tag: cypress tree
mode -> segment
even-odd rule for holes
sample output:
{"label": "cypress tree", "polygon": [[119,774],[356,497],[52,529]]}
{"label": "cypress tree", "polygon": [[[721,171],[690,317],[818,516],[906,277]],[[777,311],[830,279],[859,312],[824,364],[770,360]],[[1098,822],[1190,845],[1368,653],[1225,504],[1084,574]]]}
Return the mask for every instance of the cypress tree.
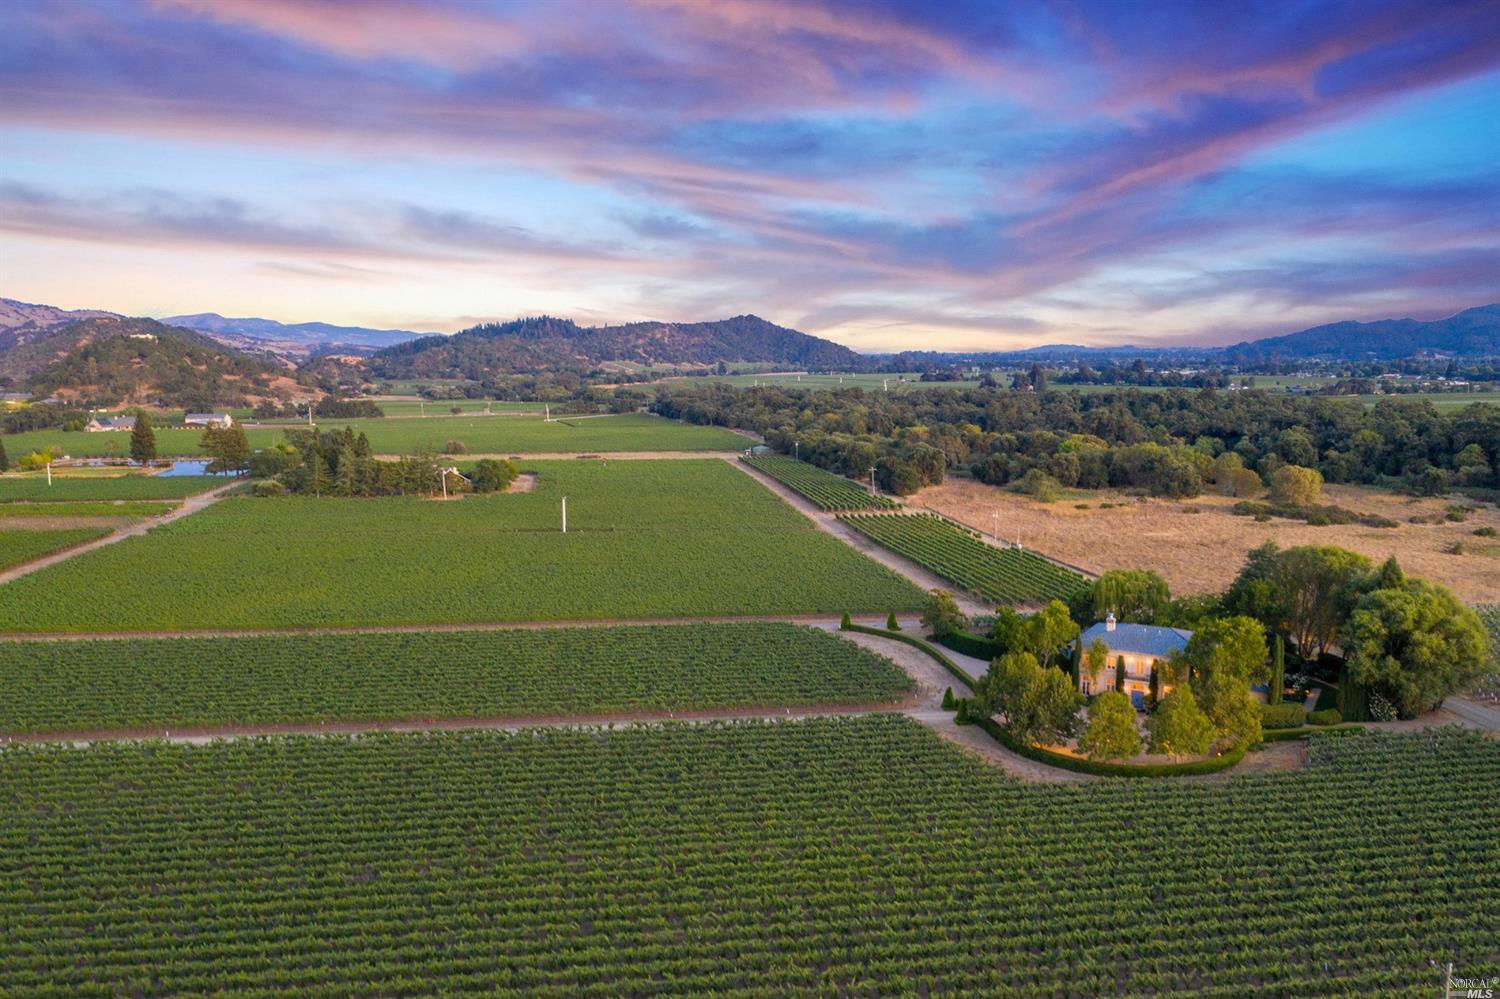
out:
{"label": "cypress tree", "polygon": [[8,471],[10,466],[9,460],[4,448],[3,442],[0,442],[0,472]]}
{"label": "cypress tree", "polygon": [[1267,698],[1267,703],[1273,705],[1282,703],[1284,694],[1285,680],[1284,639],[1278,634],[1273,638],[1272,651],[1272,663]]}
{"label": "cypress tree", "polygon": [[955,699],[951,685],[945,691],[941,706],[945,710],[955,710]]}
{"label": "cypress tree", "polygon": [[1081,638],[1075,641],[1073,648],[1073,652],[1070,663],[1070,673],[1072,681],[1075,687],[1079,685],[1081,677],[1082,660],[1083,652]]}
{"label": "cypress tree", "polygon": [[892,611],[888,613],[888,618],[886,626],[887,630],[892,631],[900,631],[901,629],[897,621],[896,615]]}
{"label": "cypress tree", "polygon": [[1150,707],[1154,708],[1159,699],[1160,687],[1160,671],[1157,665],[1153,664],[1149,678],[1149,701]]}
{"label": "cypress tree", "polygon": [[131,436],[130,449],[131,459],[142,464],[155,460],[157,453],[156,443],[149,417],[144,409],[136,409],[135,421]]}
{"label": "cypress tree", "polygon": [[845,612],[842,616],[840,627],[840,630],[849,630],[851,627],[851,621],[849,613]]}
{"label": "cypress tree", "polygon": [[1123,692],[1125,688],[1126,676],[1126,665],[1124,655],[1117,656],[1115,683],[1115,689]]}

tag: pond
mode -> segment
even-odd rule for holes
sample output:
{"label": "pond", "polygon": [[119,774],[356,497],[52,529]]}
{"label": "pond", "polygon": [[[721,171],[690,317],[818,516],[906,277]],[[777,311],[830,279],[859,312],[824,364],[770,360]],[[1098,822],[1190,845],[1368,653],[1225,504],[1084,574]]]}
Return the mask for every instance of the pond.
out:
{"label": "pond", "polygon": [[[180,459],[171,461],[168,467],[156,474],[163,477],[200,476],[211,474],[206,471],[209,461],[205,459]],[[230,473],[212,473],[226,475]]]}

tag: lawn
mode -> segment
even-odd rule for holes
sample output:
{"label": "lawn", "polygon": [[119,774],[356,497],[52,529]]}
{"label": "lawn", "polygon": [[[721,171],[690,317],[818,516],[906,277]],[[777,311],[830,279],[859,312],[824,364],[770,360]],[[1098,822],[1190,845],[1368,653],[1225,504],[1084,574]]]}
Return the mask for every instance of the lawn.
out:
{"label": "lawn", "polygon": [[656,626],[200,638],[24,642],[0,642],[0,733],[97,730],[151,730],[319,722],[505,718],[893,702],[911,692],[912,682],[895,664],[830,633],[794,624],[742,622]]}
{"label": "lawn", "polygon": [[[740,451],[750,444],[747,438],[717,427],[692,425],[648,414],[628,414],[585,418],[559,417],[549,422],[531,415],[450,417],[444,418],[392,417],[358,420],[320,420],[320,428],[338,430],[348,426],[367,434],[376,454],[414,453],[423,447],[440,452],[449,439],[461,440],[472,453],[578,453],[624,451]],[[44,431],[5,435],[2,442],[12,459],[50,444],[58,444],[72,457],[127,456],[130,434]],[[155,431],[159,455],[199,455],[202,430],[162,429]],[[267,447],[284,439],[285,426],[247,426],[247,435],[253,448]]]}
{"label": "lawn", "polygon": [[[472,496],[450,503],[418,498],[228,497],[203,511],[0,587],[0,631],[160,630],[248,627],[402,624],[901,611],[919,608],[922,594],[910,583],[816,528],[764,487],[720,460],[527,462],[539,475],[534,493]],[[568,497],[568,534],[559,533],[561,497]]]}
{"label": "lawn", "polygon": [[163,994],[354,995],[502,994],[578,998],[661,994],[1285,997],[1441,995],[1445,962],[1466,978],[1500,974],[1500,795],[1475,792],[1500,783],[1500,745],[1473,732],[1314,735],[1307,771],[1215,783],[1128,780],[1037,786],[1008,779],[905,717],[878,715],[805,722],[219,741],[205,746],[107,742],[80,749],[10,746],[0,756],[0,994],[38,996]]}
{"label": "lawn", "polygon": [[5,569],[110,534],[110,530],[106,528],[74,528],[62,530],[28,530],[0,529],[0,569]]}
{"label": "lawn", "polygon": [[228,480],[222,477],[204,476],[166,476],[133,474],[110,476],[54,474],[52,484],[48,484],[45,476],[29,473],[12,473],[0,476],[0,502],[19,500],[52,501],[96,501],[166,499],[180,499],[224,485]]}

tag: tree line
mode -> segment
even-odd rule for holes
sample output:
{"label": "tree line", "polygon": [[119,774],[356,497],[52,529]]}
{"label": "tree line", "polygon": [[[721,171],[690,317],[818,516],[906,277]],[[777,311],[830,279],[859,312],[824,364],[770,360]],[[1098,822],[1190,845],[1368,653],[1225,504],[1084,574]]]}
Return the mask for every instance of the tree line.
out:
{"label": "tree line", "polygon": [[992,485],[1017,482],[1034,472],[1072,488],[1133,487],[1168,496],[1193,496],[1213,482],[1212,465],[1222,454],[1236,455],[1241,467],[1266,480],[1285,464],[1313,469],[1329,482],[1395,485],[1431,493],[1461,486],[1486,491],[1500,488],[1500,407],[1479,403],[1453,411],[1439,411],[1425,400],[1381,399],[1369,408],[1351,400],[1246,391],[1190,390],[1078,392],[935,388],[891,394],[858,388],[808,389],[780,386],[744,388],[715,384],[661,386],[653,409],[669,417],[760,432],[771,446],[841,474],[865,476],[872,466],[883,489],[902,495],[941,481],[946,469],[965,468]]}

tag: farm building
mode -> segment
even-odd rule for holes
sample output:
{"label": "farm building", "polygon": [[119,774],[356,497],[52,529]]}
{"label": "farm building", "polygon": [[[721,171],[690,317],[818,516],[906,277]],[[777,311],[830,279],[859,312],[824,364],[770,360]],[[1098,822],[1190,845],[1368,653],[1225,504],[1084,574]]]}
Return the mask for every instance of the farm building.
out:
{"label": "farm building", "polygon": [[[1096,623],[1082,633],[1079,640],[1085,652],[1096,641],[1102,641],[1110,652],[1105,668],[1096,676],[1080,675],[1080,689],[1086,694],[1116,689],[1117,664],[1123,657],[1125,669],[1123,689],[1138,707],[1143,707],[1150,690],[1151,671],[1159,665],[1164,667],[1171,656],[1184,648],[1193,633],[1184,629],[1128,623],[1119,623],[1111,613],[1104,622]],[[1172,687],[1159,674],[1159,695],[1164,696]]]}
{"label": "farm building", "polygon": [[135,419],[134,415],[114,417],[95,417],[90,419],[83,429],[89,432],[122,431],[130,431],[134,429]]}
{"label": "farm building", "polygon": [[188,413],[185,417],[185,425],[189,427],[215,427],[226,428],[232,426],[233,422],[232,416],[227,413]]}

